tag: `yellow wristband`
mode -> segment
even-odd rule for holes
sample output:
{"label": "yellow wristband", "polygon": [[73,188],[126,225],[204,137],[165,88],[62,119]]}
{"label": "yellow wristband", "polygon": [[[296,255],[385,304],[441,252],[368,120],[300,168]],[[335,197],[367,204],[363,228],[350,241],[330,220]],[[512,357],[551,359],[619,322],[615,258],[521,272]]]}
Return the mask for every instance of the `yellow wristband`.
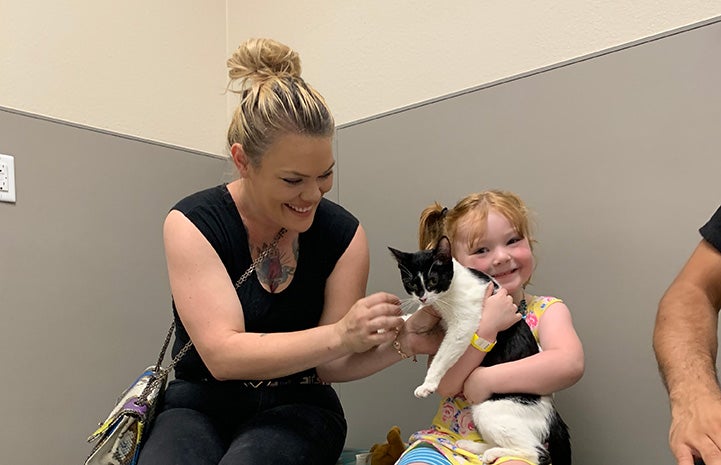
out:
{"label": "yellow wristband", "polygon": [[497,341],[490,342],[480,337],[475,333],[474,333],[472,338],[471,345],[478,350],[485,353],[490,352],[495,345]]}

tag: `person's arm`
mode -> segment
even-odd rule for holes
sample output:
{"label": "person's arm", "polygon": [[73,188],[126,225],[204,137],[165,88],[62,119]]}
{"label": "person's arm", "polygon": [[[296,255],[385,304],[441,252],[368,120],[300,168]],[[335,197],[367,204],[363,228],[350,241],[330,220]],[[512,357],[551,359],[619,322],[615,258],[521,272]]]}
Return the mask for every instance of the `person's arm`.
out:
{"label": "person's arm", "polygon": [[569,308],[562,302],[556,302],[547,308],[539,323],[539,342],[543,350],[535,355],[515,361],[487,367],[477,367],[464,382],[464,396],[472,402],[477,403],[487,399],[492,393],[532,393],[542,395],[548,395],[573,385],[582,377],[584,370],[584,354],[582,345],[573,326]]}
{"label": "person's arm", "polygon": [[[387,343],[394,337],[387,332],[378,334],[377,329],[390,329],[402,325],[397,297],[383,292],[362,298],[367,276],[367,244],[361,227],[337,265],[329,282],[329,292],[340,292],[339,275],[352,281],[343,291],[348,293],[348,299],[332,298],[327,302],[323,317],[326,324],[308,330],[284,333],[249,333],[245,331],[243,309],[233,284],[215,250],[202,234],[181,212],[173,210],[167,217],[164,226],[164,238],[170,285],[178,313],[198,352],[213,376],[219,380],[240,379],[270,379],[288,375],[323,364],[354,351],[366,351],[374,346]],[[333,306],[335,318],[329,317],[329,306]]]}
{"label": "person's arm", "polygon": [[[491,295],[493,287],[489,285],[487,291],[482,311],[482,318],[475,333],[480,337],[491,342],[496,340],[497,333],[508,328],[521,319],[521,315],[517,313],[517,308],[513,303],[512,297],[502,287],[495,295]],[[486,353],[480,351],[471,345],[469,340],[467,349],[461,357],[446,373],[439,384],[437,391],[439,395],[443,397],[455,395],[462,391],[464,382],[471,372],[478,367],[484,358]]]}
{"label": "person's arm", "polygon": [[653,338],[653,345],[661,375],[668,391],[672,417],[670,433],[670,447],[680,465],[692,465],[692,453],[699,453],[708,465],[721,465],[721,397],[716,370],[718,310],[721,306],[721,253],[706,241],[702,240],[660,300]]}
{"label": "person's arm", "polygon": [[[338,262],[326,283],[325,298],[325,306],[320,325],[339,325],[348,336],[348,341],[359,341],[357,345],[351,347],[340,357],[336,357],[316,367],[319,375],[325,382],[344,382],[359,379],[375,373],[399,361],[401,357],[392,344],[396,336],[395,328],[402,328],[405,322],[399,317],[392,320],[395,324],[383,326],[364,321],[368,312],[355,302],[365,294],[369,265],[367,242],[364,230],[359,226],[356,235],[348,249]],[[373,331],[383,329],[384,333],[371,335],[365,334],[369,329]],[[373,337],[373,344],[366,343],[366,339]]]}

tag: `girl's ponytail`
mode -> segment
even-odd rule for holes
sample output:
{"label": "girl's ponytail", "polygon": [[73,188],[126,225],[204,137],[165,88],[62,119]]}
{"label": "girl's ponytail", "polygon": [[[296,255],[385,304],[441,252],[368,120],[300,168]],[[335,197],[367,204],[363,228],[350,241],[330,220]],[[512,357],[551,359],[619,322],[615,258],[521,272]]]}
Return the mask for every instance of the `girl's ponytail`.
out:
{"label": "girl's ponytail", "polygon": [[438,240],[445,234],[445,219],[448,209],[436,202],[427,207],[422,211],[419,223],[419,249],[424,250],[433,248]]}

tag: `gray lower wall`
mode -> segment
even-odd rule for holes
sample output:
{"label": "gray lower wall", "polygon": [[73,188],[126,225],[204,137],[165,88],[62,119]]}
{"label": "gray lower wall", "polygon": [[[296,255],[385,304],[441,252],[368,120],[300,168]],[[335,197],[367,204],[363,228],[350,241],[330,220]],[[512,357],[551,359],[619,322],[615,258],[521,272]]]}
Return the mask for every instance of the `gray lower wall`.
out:
{"label": "gray lower wall", "polygon": [[[673,463],[667,448],[668,409],[651,350],[651,335],[657,300],[699,239],[696,231],[721,202],[720,172],[721,68],[716,54],[721,47],[721,25],[715,20],[694,29],[338,129],[336,144],[338,175],[331,196],[359,216],[368,233],[372,263],[369,291],[385,290],[402,294],[399,276],[384,247],[415,248],[419,211],[435,199],[449,205],[468,192],[489,188],[516,190],[537,214],[538,266],[531,292],[561,296],[569,306],[586,350],[587,371],[581,383],[557,395],[558,405],[572,431],[576,463]],[[226,160],[0,110],[0,153],[16,156],[17,204],[0,203],[0,365],[4,372],[0,403],[6,427],[0,438],[4,464],[81,464],[90,447],[83,442],[130,378],[153,360],[170,321],[170,299],[160,231],[166,211],[183,195],[228,179]],[[348,447],[366,447],[383,440],[391,425],[400,425],[404,436],[429,424],[437,399],[416,400],[411,392],[423,377],[424,364],[405,361],[364,380],[338,385],[349,421]]]}
{"label": "gray lower wall", "polygon": [[[368,233],[371,255],[370,291],[387,290],[405,297],[396,268],[385,247],[389,245],[405,250],[416,249],[418,219],[422,208],[437,200],[449,207],[468,193],[489,188],[509,189],[521,195],[536,214],[538,264],[530,292],[561,297],[568,304],[586,351],[586,374],[578,384],[556,395],[558,405],[572,432],[575,462],[587,465],[615,463],[673,464],[667,444],[669,417],[666,395],[659,378],[650,343],[658,299],[700,239],[697,230],[721,203],[721,61],[721,24],[717,20],[701,27],[648,42],[339,129],[340,202],[359,216]],[[404,362],[362,381],[340,387],[350,424],[349,443],[358,446],[384,441],[386,431],[396,423],[406,435],[429,425],[438,401],[416,400],[411,391],[422,381],[424,364]]]}
{"label": "gray lower wall", "polygon": [[169,208],[186,194],[221,182],[228,165],[224,160],[0,110],[0,153],[15,156],[17,204],[0,203],[0,356],[3,377],[0,389],[0,408],[5,425],[0,441],[4,464],[82,464],[90,449],[84,440],[113,405],[121,390],[146,366],[154,363],[171,320],[170,295],[162,243],[162,223]]}

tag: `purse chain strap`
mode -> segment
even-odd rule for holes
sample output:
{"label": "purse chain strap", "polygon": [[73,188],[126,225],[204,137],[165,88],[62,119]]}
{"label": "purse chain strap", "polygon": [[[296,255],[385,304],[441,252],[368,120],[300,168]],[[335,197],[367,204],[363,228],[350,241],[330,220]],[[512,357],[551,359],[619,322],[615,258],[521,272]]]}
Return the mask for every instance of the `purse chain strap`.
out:
{"label": "purse chain strap", "polygon": [[[136,401],[137,404],[143,404],[147,405],[147,397],[153,389],[167,378],[169,373],[191,348],[193,343],[189,340],[165,369],[161,365],[164,358],[175,328],[175,319],[173,319],[160,352],[157,362],[154,369],[155,373],[153,381],[148,383]],[[280,240],[287,231],[285,228],[281,228],[272,241],[268,246],[264,248],[258,256],[235,283],[235,288],[238,289],[243,282],[248,278],[264,258],[277,250],[277,246]]]}

